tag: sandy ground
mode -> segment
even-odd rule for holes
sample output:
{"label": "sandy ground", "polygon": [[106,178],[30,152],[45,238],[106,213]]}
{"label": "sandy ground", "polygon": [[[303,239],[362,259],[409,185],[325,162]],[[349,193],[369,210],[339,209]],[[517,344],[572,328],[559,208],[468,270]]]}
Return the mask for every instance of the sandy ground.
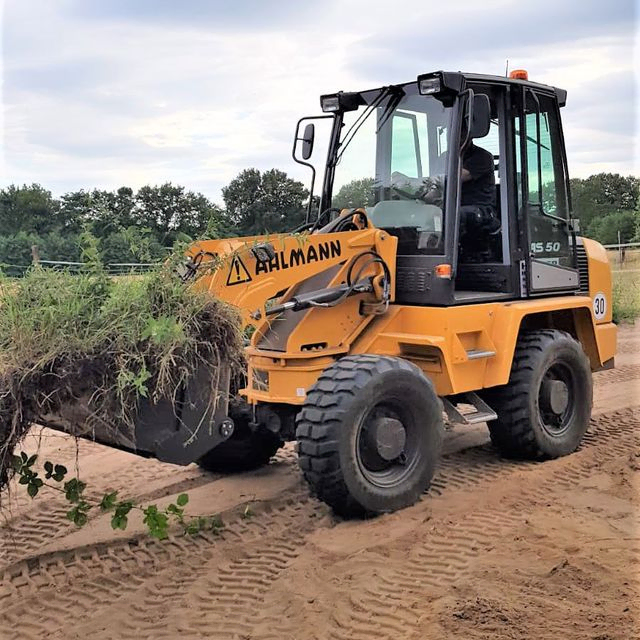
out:
{"label": "sandy ground", "polygon": [[344,522],[331,515],[326,506],[310,497],[298,471],[292,447],[284,448],[269,467],[250,474],[224,477],[204,473],[194,466],[181,468],[140,459],[90,443],[81,443],[79,453],[72,440],[44,429],[30,438],[28,448],[73,467],[79,459],[81,474],[95,496],[110,487],[143,503],[164,503],[184,490],[190,494],[189,513],[222,514],[224,531],[157,542],[146,537],[138,520],[125,532],[113,533],[106,518],[95,518],[86,529],[76,530],[64,517],[65,505],[57,495],[44,494],[31,501],[16,487],[0,528],[0,639],[114,639],[207,638],[232,639],[445,640],[504,639],[631,640],[639,637],[640,560],[640,328],[622,328],[616,370],[596,374],[595,406],[591,429],[578,453],[546,463],[517,463],[500,459],[489,445],[485,427],[449,431],[444,458],[431,489],[420,503],[403,511],[366,522]]}

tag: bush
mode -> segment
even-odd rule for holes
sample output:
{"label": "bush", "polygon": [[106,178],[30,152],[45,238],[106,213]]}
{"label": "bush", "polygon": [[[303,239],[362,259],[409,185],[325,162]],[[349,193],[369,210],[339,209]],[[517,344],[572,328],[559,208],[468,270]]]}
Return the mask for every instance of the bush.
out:
{"label": "bush", "polygon": [[618,243],[618,233],[620,233],[620,240],[622,243],[631,242],[636,232],[636,215],[634,211],[618,211],[593,219],[589,224],[586,230],[586,236],[592,238],[603,244],[614,244]]}

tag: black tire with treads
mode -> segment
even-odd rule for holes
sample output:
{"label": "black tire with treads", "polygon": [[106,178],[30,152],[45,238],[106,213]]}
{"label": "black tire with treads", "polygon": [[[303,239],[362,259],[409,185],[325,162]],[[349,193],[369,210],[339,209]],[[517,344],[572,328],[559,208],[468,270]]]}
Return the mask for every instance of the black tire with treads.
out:
{"label": "black tire with treads", "polygon": [[[546,329],[521,333],[515,352],[509,381],[506,385],[486,390],[481,394],[498,415],[497,419],[488,423],[492,442],[502,454],[509,457],[533,459],[553,458],[569,454],[578,447],[589,425],[592,406],[593,385],[590,363],[579,342],[565,331]],[[544,377],[558,366],[568,373],[568,414],[557,433],[546,427],[540,400],[541,387]]]}
{"label": "black tire with treads", "polygon": [[[370,355],[355,355],[342,358],[326,369],[309,391],[304,405],[297,417],[297,431],[299,464],[312,491],[339,514],[348,517],[359,517],[397,510],[415,503],[430,484],[440,452],[443,432],[442,405],[430,381],[417,366],[400,358]],[[370,444],[362,445],[373,411],[390,411],[403,426],[406,438],[402,464],[398,460],[384,461],[389,467],[373,472],[363,463],[365,450]]]}
{"label": "black tire with treads", "polygon": [[251,470],[266,465],[284,443],[278,436],[264,429],[252,431],[249,426],[252,416],[250,408],[244,401],[234,398],[230,407],[230,416],[233,420],[235,427],[234,432],[229,439],[221,443],[198,460],[198,465],[207,471],[216,472],[239,472]]}
{"label": "black tire with treads", "polygon": [[282,440],[271,434],[259,432],[242,434],[238,437],[233,436],[228,440],[222,443],[198,460],[198,465],[207,471],[218,472],[238,472],[251,470],[266,465],[282,445]]}

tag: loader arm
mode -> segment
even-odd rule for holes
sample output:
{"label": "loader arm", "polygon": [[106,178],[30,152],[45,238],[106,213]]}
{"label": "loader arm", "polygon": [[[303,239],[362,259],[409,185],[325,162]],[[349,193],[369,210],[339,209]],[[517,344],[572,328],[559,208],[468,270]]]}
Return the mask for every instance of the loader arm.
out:
{"label": "loader arm", "polygon": [[[347,266],[362,253],[375,252],[389,268],[386,285],[389,295],[389,301],[393,301],[396,239],[385,232],[371,227],[362,230],[320,234],[261,236],[195,242],[187,254],[192,258],[201,255],[196,286],[239,308],[244,326],[251,324],[256,326],[270,314],[270,309],[276,301],[284,304],[294,296],[297,286],[320,273],[332,268]],[[372,297],[380,299],[379,278],[384,278],[384,271],[373,263],[359,276],[371,278],[373,286]],[[321,303],[332,297],[331,292],[318,291]],[[340,282],[332,282],[333,286],[340,286]]]}

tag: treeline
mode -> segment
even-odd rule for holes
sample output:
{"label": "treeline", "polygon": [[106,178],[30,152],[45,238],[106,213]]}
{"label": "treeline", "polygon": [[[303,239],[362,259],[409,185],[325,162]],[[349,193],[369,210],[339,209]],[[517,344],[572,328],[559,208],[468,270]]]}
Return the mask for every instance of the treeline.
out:
{"label": "treeline", "polygon": [[284,172],[274,169],[262,172],[255,169],[244,170],[222,190],[224,206],[219,206],[203,195],[169,183],[158,186],[145,186],[136,191],[126,186],[113,191],[95,189],[69,192],[56,199],[46,188],[37,184],[20,186],[12,185],[0,191],[0,264],[21,267],[31,264],[33,246],[41,260],[78,262],[82,260],[83,234],[88,232],[96,238],[101,259],[106,263],[126,263],[151,262],[161,259],[176,241],[205,236],[214,237],[244,236],[288,230],[304,221],[308,193],[303,184],[288,177]]}
{"label": "treeline", "polygon": [[[255,168],[243,171],[222,190],[223,205],[218,205],[203,195],[169,183],[158,186],[145,186],[136,191],[126,187],[113,191],[95,189],[70,192],[57,198],[41,185],[10,186],[0,190],[0,264],[26,266],[32,262],[32,247],[36,246],[40,259],[76,262],[82,259],[82,234],[88,231],[97,239],[100,256],[105,263],[151,262],[162,258],[176,240],[205,236],[214,237],[244,236],[292,230],[303,223],[309,195],[304,185],[276,169],[261,172]],[[624,242],[640,240],[640,178],[602,173],[585,178],[571,180],[574,213],[580,218],[582,233],[605,244]],[[368,192],[367,181],[356,180],[336,193],[336,205],[352,207],[362,203]]]}
{"label": "treeline", "polygon": [[[625,177],[618,174],[600,173],[584,179],[574,179],[570,181],[574,216],[580,220],[581,233],[604,244],[616,244],[619,238],[621,243],[640,241],[640,178],[632,176]],[[374,182],[372,178],[355,179],[339,189],[333,199],[333,207],[353,207],[372,203],[374,196]]]}
{"label": "treeline", "polygon": [[621,243],[640,241],[640,178],[633,176],[624,176],[608,173],[599,173],[584,179],[571,179],[571,187],[574,215],[580,219],[581,233],[604,244],[616,244],[619,236]]}

